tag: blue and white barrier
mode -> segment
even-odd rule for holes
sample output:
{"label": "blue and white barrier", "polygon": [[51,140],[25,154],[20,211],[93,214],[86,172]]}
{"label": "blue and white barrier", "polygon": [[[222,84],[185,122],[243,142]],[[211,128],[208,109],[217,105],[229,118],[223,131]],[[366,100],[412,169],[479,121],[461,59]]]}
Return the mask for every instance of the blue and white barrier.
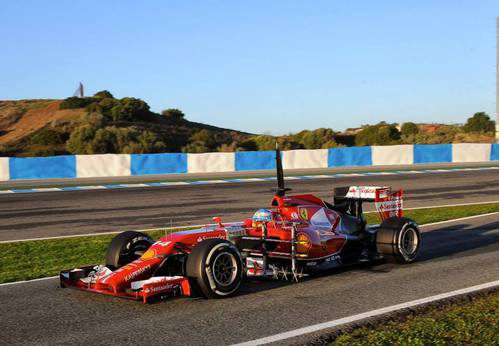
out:
{"label": "blue and white barrier", "polygon": [[163,174],[187,173],[187,154],[183,153],[163,153],[159,154],[131,154],[131,175]]}
{"label": "blue and white barrier", "polygon": [[6,181],[10,180],[10,174],[9,161],[10,159],[6,157],[2,157],[1,159],[0,157],[0,181]]}
{"label": "blue and white barrier", "polygon": [[76,175],[78,178],[97,177],[129,176],[131,175],[130,163],[131,161],[131,156],[126,154],[103,154],[101,155],[76,155],[76,167],[75,165]]}
{"label": "blue and white barrier", "polygon": [[[0,158],[0,181],[26,179],[75,178],[98,177],[133,176],[156,174],[226,172],[266,170],[275,168],[275,151],[260,151],[258,152],[245,152],[227,153],[223,152],[194,154],[177,153],[143,154],[67,155],[62,156],[25,158]],[[406,145],[354,147],[310,150],[291,150],[282,152],[282,161],[285,169],[297,169],[360,166],[393,165],[404,165],[453,162],[457,163],[499,161],[499,144],[463,143],[464,144]]]}
{"label": "blue and white barrier", "polygon": [[27,179],[39,179],[62,178],[77,178],[76,161],[75,156],[71,155],[64,155],[62,156],[42,157],[20,158],[15,157],[9,158],[9,172],[10,180]]}
{"label": "blue and white barrier", "polygon": [[417,143],[414,147],[414,164],[443,163],[448,163],[452,162],[452,144],[423,144],[423,145]]}
{"label": "blue and white barrier", "polygon": [[235,171],[268,170],[275,169],[276,165],[275,160],[275,151],[250,151],[246,152],[235,152]]}
{"label": "blue and white barrier", "polygon": [[474,144],[452,144],[452,154],[453,162],[478,162],[487,161],[491,160],[491,144],[481,143],[476,143]]}
{"label": "blue and white barrier", "polygon": [[282,151],[282,161],[284,169],[297,169],[320,168],[328,168],[328,149],[317,149],[315,150],[298,150]]}
{"label": "blue and white barrier", "polygon": [[372,165],[372,150],[370,146],[365,146],[363,147],[356,147],[334,148],[328,150],[328,167],[337,167],[360,166],[368,166]]}
{"label": "blue and white barrier", "polygon": [[235,169],[235,157],[234,153],[218,152],[212,153],[187,154],[187,163],[188,173],[197,173],[220,172],[233,172]]}
{"label": "blue and white barrier", "polygon": [[413,145],[394,145],[392,146],[372,146],[372,165],[405,165],[414,163],[414,152]]}
{"label": "blue and white barrier", "polygon": [[499,160],[499,143],[495,143],[497,144],[493,144],[491,150],[491,161]]}

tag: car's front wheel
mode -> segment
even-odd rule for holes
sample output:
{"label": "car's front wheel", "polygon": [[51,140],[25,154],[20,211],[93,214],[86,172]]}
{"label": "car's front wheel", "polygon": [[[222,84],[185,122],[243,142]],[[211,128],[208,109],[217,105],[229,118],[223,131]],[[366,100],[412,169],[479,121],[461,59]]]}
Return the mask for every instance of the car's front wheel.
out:
{"label": "car's front wheel", "polygon": [[186,266],[186,273],[190,280],[190,284],[200,291],[206,298],[223,298],[234,294],[239,288],[241,284],[243,276],[243,270],[242,259],[238,249],[231,242],[220,239],[208,239],[203,241],[193,248],[187,259]]}
{"label": "car's front wheel", "polygon": [[106,266],[112,270],[114,270],[129,263],[142,256],[149,247],[154,243],[153,239],[144,233],[133,231],[126,231],[119,234],[113,238],[106,252]]}

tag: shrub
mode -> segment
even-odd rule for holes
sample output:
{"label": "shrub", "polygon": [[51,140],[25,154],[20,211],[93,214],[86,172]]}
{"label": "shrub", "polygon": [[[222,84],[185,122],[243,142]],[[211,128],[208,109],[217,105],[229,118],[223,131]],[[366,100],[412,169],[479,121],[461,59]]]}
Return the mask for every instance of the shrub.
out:
{"label": "shrub", "polygon": [[[115,153],[119,153],[119,147],[117,135],[115,131],[113,131],[114,128],[104,128],[97,130],[93,139],[90,143],[90,148],[91,153],[96,154]],[[121,134],[121,138],[127,135],[125,134]]]}
{"label": "shrub", "polygon": [[326,145],[326,147],[330,147],[336,144],[334,137],[335,134],[333,130],[329,128],[320,128],[312,131],[308,130],[302,131],[295,135],[289,136],[293,139],[302,145],[303,148],[308,149],[319,149]]}
{"label": "shrub", "polygon": [[257,151],[258,149],[258,147],[256,143],[253,139],[246,139],[248,140],[244,140],[238,143],[237,148],[238,151]]}
{"label": "shrub", "polygon": [[98,104],[100,108],[101,113],[105,116],[109,118],[113,117],[112,116],[111,113],[111,109],[115,106],[119,104],[119,101],[113,98],[102,98]]}
{"label": "shrub", "polygon": [[149,131],[141,131],[134,127],[119,127],[113,126],[97,129],[87,125],[76,129],[71,135],[70,139],[66,142],[66,148],[71,152],[77,154],[93,154],[116,153],[141,153],[160,152],[166,149],[165,144],[153,133]]}
{"label": "shrub", "polygon": [[[189,139],[189,143],[193,144],[192,149],[194,150],[198,148],[201,150],[209,151],[210,149],[214,149],[217,147],[217,143],[215,139],[215,134],[211,131],[206,129],[202,129],[192,135]],[[194,152],[199,152],[199,151],[191,151]]]}
{"label": "shrub", "polygon": [[201,153],[208,152],[211,150],[203,143],[205,142],[196,141],[188,144],[182,148],[182,152],[189,153]]}
{"label": "shrub", "polygon": [[85,110],[89,113],[98,113],[102,114],[103,109],[102,108],[99,104],[100,103],[93,102],[85,107]]}
{"label": "shrub", "polygon": [[276,146],[276,142],[277,142],[281,150],[286,150],[299,149],[303,148],[303,145],[295,140],[290,136],[274,137],[270,135],[258,135],[250,138],[255,142],[257,146],[258,150],[274,150]]}
{"label": "shrub", "polygon": [[415,123],[411,122],[407,122],[403,124],[401,128],[401,135],[408,136],[413,135],[417,135],[415,134],[419,133],[419,129],[417,125]]}
{"label": "shrub", "polygon": [[131,150],[131,153],[150,153],[161,152],[166,150],[166,146],[164,142],[159,139],[157,135],[152,132],[148,131],[142,131],[137,137],[137,144],[135,149]]}
{"label": "shrub", "polygon": [[341,147],[345,147],[345,145],[343,144],[338,143],[334,140],[331,140],[322,144],[321,149],[327,149]]}
{"label": "shrub", "polygon": [[54,148],[48,147],[30,147],[27,152],[28,156],[33,157],[39,157],[54,156],[58,154],[58,153]]}
{"label": "shrub", "polygon": [[91,126],[95,128],[100,128],[104,126],[105,125],[105,121],[104,117],[101,113],[97,112],[89,112],[84,116],[83,120],[86,124]]}
{"label": "shrub", "polygon": [[30,136],[29,141],[30,145],[58,145],[64,143],[64,139],[63,134],[57,131],[48,128],[44,128],[36,132]]}
{"label": "shrub", "polygon": [[185,115],[181,110],[177,109],[166,109],[161,112],[161,115],[165,117],[174,121],[177,121],[182,119],[186,116]]}
{"label": "shrub", "polygon": [[94,94],[94,97],[97,98],[109,98],[114,99],[113,95],[107,90],[103,90]]}
{"label": "shrub", "polygon": [[132,121],[140,118],[146,116],[149,112],[149,106],[142,100],[134,98],[122,98],[120,102],[111,109],[111,115],[114,121]]}
{"label": "shrub", "polygon": [[397,144],[400,139],[400,133],[394,124],[388,124],[385,122],[381,122],[376,125],[369,125],[364,127],[356,136],[355,141],[356,145],[384,145]]}
{"label": "shrub", "polygon": [[71,97],[64,99],[61,103],[58,109],[74,109],[83,108],[87,106],[95,101],[93,98],[89,97],[80,98],[78,97]]}
{"label": "shrub", "polygon": [[454,125],[442,125],[434,132],[430,134],[426,134],[421,132],[414,136],[414,143],[421,144],[438,144],[453,143],[455,136],[461,131],[458,127]]}
{"label": "shrub", "polygon": [[112,118],[112,114],[111,111],[113,107],[121,105],[119,104],[121,103],[117,100],[112,98],[103,98],[86,106],[86,108],[87,112],[92,113],[97,113],[101,114],[107,118]]}
{"label": "shrub", "polygon": [[77,128],[72,132],[69,138],[66,143],[66,148],[70,153],[75,154],[90,154],[90,148],[89,144],[93,139],[95,135],[96,130],[93,126],[85,125]]}
{"label": "shrub", "polygon": [[477,112],[472,117],[468,118],[466,123],[464,126],[464,131],[468,133],[472,132],[483,133],[490,133],[494,132],[494,127],[495,129],[494,123],[486,113],[482,112]]}

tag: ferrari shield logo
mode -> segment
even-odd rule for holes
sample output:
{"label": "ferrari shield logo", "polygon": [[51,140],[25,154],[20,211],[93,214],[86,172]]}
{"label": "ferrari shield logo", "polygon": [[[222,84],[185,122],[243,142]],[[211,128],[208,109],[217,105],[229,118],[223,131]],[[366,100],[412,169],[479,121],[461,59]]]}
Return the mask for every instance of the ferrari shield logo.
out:
{"label": "ferrari shield logo", "polygon": [[308,212],[306,208],[299,208],[299,213],[301,218],[305,220],[308,220]]}

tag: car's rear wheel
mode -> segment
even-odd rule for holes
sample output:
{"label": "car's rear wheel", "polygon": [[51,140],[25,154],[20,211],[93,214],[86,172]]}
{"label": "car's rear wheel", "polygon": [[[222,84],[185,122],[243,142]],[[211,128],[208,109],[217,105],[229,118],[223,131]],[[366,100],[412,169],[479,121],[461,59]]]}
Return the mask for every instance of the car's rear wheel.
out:
{"label": "car's rear wheel", "polygon": [[382,222],[376,236],[377,251],[384,255],[391,255],[398,263],[411,263],[416,259],[421,245],[421,234],[418,226],[413,220],[406,218],[392,217]]}
{"label": "car's rear wheel", "polygon": [[241,255],[236,247],[231,243],[225,240],[219,239],[208,239],[203,241],[193,248],[187,259],[186,266],[186,273],[189,278],[190,285],[208,298],[222,298],[227,297],[235,293],[239,289],[243,276],[243,268]]}
{"label": "car's rear wheel", "polygon": [[126,231],[119,234],[113,238],[106,252],[106,266],[112,270],[114,270],[129,263],[142,256],[145,252],[154,242],[151,237],[143,233],[134,231]]}

